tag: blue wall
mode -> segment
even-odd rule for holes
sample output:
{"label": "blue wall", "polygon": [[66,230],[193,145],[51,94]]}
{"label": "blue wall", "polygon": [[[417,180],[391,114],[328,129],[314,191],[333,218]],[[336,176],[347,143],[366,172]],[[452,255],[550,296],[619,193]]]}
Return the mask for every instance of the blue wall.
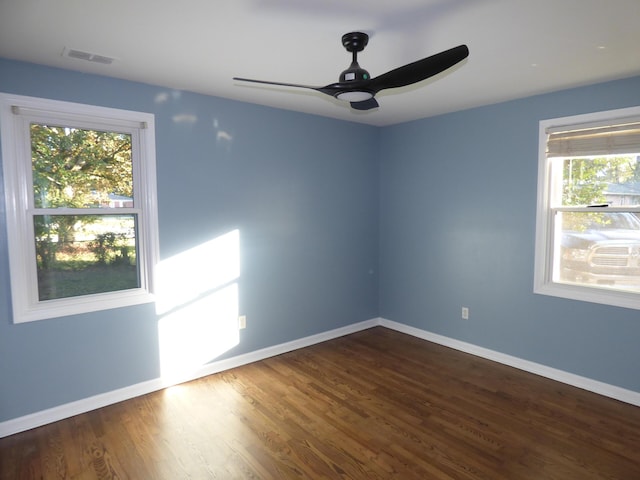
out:
{"label": "blue wall", "polygon": [[[385,128],[381,133],[380,316],[415,327],[635,391],[640,391],[640,347],[640,315],[638,311],[532,294],[538,153],[538,122],[544,119],[632,106],[640,104],[640,76],[630,79],[543,95],[436,117]],[[470,307],[470,320],[461,320],[461,306]]]}
{"label": "blue wall", "polygon": [[[239,312],[247,316],[248,328],[242,331],[240,344],[224,356],[237,355],[377,317],[378,207],[378,128],[371,127],[156,87],[0,59],[0,90],[4,92],[155,113],[160,250],[161,259],[167,258],[235,229],[240,229],[241,271],[239,282]],[[0,417],[2,421],[159,377],[158,319],[152,304],[14,325],[11,319],[4,193],[0,201]]]}
{"label": "blue wall", "polygon": [[[248,328],[242,331],[240,344],[220,357],[242,354],[378,316],[639,392],[640,315],[635,311],[532,294],[537,170],[538,121],[542,119],[630,106],[640,103],[640,77],[524,99],[379,129],[361,125],[150,86],[0,59],[0,91],[148,112],[156,115],[156,136],[161,258],[167,258],[237,228],[241,239],[240,313],[248,315]],[[0,422],[155,378],[159,376],[158,318],[152,304],[17,325],[11,323],[5,203],[2,193],[0,209]],[[470,306],[471,320],[460,320],[460,306]]]}

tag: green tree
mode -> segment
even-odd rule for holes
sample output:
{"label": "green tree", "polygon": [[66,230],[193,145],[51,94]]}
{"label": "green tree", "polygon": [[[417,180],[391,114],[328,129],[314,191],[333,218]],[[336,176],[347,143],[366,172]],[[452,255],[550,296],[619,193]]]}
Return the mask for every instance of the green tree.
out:
{"label": "green tree", "polygon": [[35,204],[36,208],[56,208],[60,207],[79,208],[95,206],[107,201],[109,193],[132,197],[132,187],[131,135],[122,133],[77,129],[65,127],[31,124],[31,145]]}
{"label": "green tree", "polygon": [[[132,197],[133,183],[132,178],[131,135],[117,132],[110,132],[37,124],[32,124],[30,129],[32,161],[34,204],[35,208],[82,208],[97,207],[108,202],[110,193]],[[44,217],[37,217],[34,225],[37,243],[36,248],[41,266],[47,269],[55,257],[56,251],[63,245],[73,241],[79,218],[83,224],[91,223],[95,218],[88,215],[80,217],[76,215],[63,216],[56,214],[55,223]]]}
{"label": "green tree", "polygon": [[[565,159],[563,163],[563,181],[562,202],[563,206],[581,206],[606,203],[605,191],[609,185],[640,181],[639,157],[633,156],[620,156],[618,157],[581,158]],[[601,215],[601,212],[588,213],[580,212],[564,212],[563,217],[563,228],[569,230],[583,230],[594,224],[602,224],[608,217]]]}
{"label": "green tree", "polygon": [[579,158],[564,160],[563,171],[563,205],[587,205],[605,202],[604,192],[609,184],[622,184],[632,181],[640,181],[640,170],[637,159],[633,156],[622,156],[620,157]]}

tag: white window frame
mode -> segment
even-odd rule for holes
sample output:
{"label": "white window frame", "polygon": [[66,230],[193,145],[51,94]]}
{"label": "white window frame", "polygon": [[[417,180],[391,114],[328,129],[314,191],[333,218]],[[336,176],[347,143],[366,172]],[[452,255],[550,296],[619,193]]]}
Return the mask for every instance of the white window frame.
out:
{"label": "white window frame", "polygon": [[[567,125],[598,123],[618,120],[630,117],[640,117],[640,107],[626,108],[539,121],[539,158],[538,171],[536,227],[534,273],[534,293],[634,309],[640,309],[640,294],[601,288],[553,282],[553,273],[554,231],[553,224],[554,218],[553,197],[554,193],[552,182],[552,160],[547,158],[547,133],[550,129]],[[632,208],[618,209],[625,211],[639,210]],[[576,207],[573,211],[581,211]],[[614,207],[609,208],[612,212]]]}
{"label": "white window frame", "polygon": [[[0,93],[0,135],[6,204],[8,247],[14,324],[134,305],[154,301],[154,269],[158,262],[158,230],[155,155],[155,123],[153,114],[31,97]],[[140,279],[140,288],[40,301],[38,297],[37,272],[32,218],[35,213],[32,189],[30,122],[53,122],[79,128],[113,130],[132,134],[132,154],[134,190],[134,208],[118,208],[119,213],[137,215],[137,257]],[[92,213],[107,214],[104,210],[95,213],[90,209],[56,209],[61,213]]]}

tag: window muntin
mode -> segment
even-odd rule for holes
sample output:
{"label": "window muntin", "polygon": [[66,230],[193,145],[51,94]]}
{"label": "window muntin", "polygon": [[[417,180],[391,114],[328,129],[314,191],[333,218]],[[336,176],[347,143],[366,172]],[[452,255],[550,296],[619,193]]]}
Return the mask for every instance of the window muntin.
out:
{"label": "window muntin", "polygon": [[150,114],[24,97],[0,94],[3,164],[7,202],[7,213],[14,322],[29,321],[153,301],[153,269],[157,261],[157,224],[155,180],[154,120]]}
{"label": "window muntin", "polygon": [[540,125],[540,158],[538,192],[538,214],[536,231],[535,292],[563,297],[634,308],[640,307],[640,107],[544,121]]}

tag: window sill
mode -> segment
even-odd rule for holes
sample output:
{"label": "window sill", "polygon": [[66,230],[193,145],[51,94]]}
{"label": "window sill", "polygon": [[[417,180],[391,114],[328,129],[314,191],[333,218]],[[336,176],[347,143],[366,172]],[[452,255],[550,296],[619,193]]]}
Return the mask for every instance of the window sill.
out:
{"label": "window sill", "polygon": [[534,287],[534,293],[538,294],[594,303],[614,306],[632,309],[640,310],[640,299],[638,299],[638,294],[622,292],[618,290],[613,290],[602,287],[583,286],[551,282],[543,283]]}

